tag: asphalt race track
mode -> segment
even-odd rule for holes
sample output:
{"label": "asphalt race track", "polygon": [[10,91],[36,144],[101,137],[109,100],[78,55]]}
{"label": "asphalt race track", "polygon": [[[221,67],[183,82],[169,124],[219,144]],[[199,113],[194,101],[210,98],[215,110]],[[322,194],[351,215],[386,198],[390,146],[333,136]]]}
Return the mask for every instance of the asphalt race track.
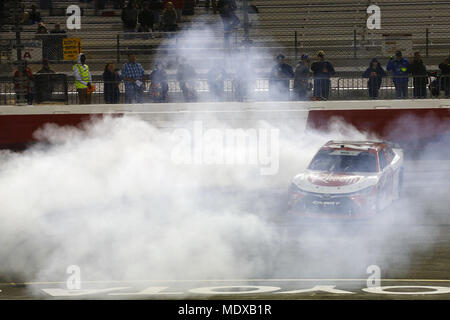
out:
{"label": "asphalt race track", "polygon": [[[206,299],[450,299],[450,218],[449,214],[450,202],[449,192],[450,182],[444,178],[450,171],[448,162],[426,161],[421,163],[407,162],[405,166],[405,184],[404,197],[409,203],[405,205],[405,200],[400,200],[384,212],[383,219],[346,223],[323,221],[308,222],[289,220],[280,212],[285,200],[285,190],[278,190],[263,197],[272,205],[266,205],[270,212],[260,212],[279,233],[279,241],[267,257],[265,266],[260,273],[248,279],[183,279],[120,281],[82,281],[80,290],[67,290],[66,280],[43,282],[24,281],[16,282],[2,278],[0,282],[0,299]],[[372,271],[366,269],[371,265],[379,266],[381,282],[373,282]],[[255,203],[254,199],[261,198],[259,193],[248,197],[250,203]],[[292,258],[298,259],[298,267],[292,268]],[[389,236],[380,236],[383,230],[390,229]],[[409,209],[405,219],[405,206]],[[368,259],[360,258],[367,253]]]}

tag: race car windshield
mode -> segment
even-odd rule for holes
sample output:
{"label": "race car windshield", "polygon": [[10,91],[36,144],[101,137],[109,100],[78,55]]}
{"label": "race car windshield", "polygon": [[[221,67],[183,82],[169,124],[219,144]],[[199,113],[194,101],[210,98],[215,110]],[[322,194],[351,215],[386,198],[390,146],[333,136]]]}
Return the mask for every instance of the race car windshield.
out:
{"label": "race car windshield", "polygon": [[353,151],[345,150],[329,149],[327,150],[320,150],[313,159],[308,169],[317,171],[338,172],[376,172],[376,154],[365,151]]}

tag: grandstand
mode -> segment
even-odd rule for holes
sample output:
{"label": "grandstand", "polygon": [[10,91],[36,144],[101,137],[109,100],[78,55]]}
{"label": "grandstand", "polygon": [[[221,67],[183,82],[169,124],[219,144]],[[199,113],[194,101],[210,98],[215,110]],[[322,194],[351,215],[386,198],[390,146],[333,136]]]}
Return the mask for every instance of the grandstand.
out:
{"label": "grandstand", "polygon": [[[289,64],[294,65],[300,54],[305,52],[314,55],[319,50],[324,50],[329,60],[333,62],[338,76],[359,76],[366,67],[371,58],[377,57],[384,66],[388,58],[383,52],[383,34],[395,34],[410,35],[412,39],[412,51],[420,51],[429,70],[437,70],[437,65],[449,53],[450,43],[450,1],[442,0],[429,1],[405,0],[249,0],[248,4],[257,8],[258,13],[249,13],[249,38],[252,44],[248,47],[244,45],[246,35],[243,23],[231,33],[231,50],[247,52],[253,59],[252,64],[257,75],[262,78],[266,77],[275,55],[282,51],[286,56]],[[204,1],[198,1],[193,15],[184,15],[180,28],[198,31],[198,41],[180,41],[179,32],[174,33],[155,32],[146,37],[142,34],[136,32],[136,37],[130,39],[125,36],[122,29],[121,9],[114,9],[110,0],[103,9],[97,9],[94,0],[88,3],[71,0],[53,0],[53,9],[39,9],[43,20],[51,29],[56,22],[65,28],[66,20],[65,9],[72,4],[78,4],[82,9],[82,25],[80,30],[67,30],[67,37],[81,39],[81,46],[88,59],[88,63],[95,76],[101,75],[106,61],[110,61],[119,66],[126,61],[126,54],[130,51],[137,52],[137,59],[147,71],[151,69],[155,60],[164,57],[167,65],[169,75],[173,75],[175,63],[171,63],[180,55],[180,50],[197,66],[200,74],[204,73],[213,65],[221,62],[229,51],[224,49],[224,31],[220,16],[204,9]],[[11,50],[15,33],[11,24],[3,26],[1,34],[3,55],[0,73],[3,78],[11,76],[15,54],[6,54],[5,50]],[[369,4],[380,5],[382,14],[380,30],[367,30],[366,23],[368,15],[366,11]],[[53,70],[71,76],[72,61],[50,61]],[[36,39],[36,25],[22,26],[22,39],[27,40]],[[236,12],[242,23],[244,20],[243,0],[237,0],[238,9]],[[31,68],[35,72],[40,68],[39,61],[32,61]],[[26,1],[27,9],[33,4],[39,8],[39,0]]]}
{"label": "grandstand", "polygon": [[[267,49],[272,55],[282,51],[288,56],[288,60],[293,63],[297,52],[315,53],[319,50],[325,50],[329,58],[335,61],[335,65],[345,67],[366,66],[369,59],[373,57],[382,57],[381,45],[382,34],[391,33],[412,34],[413,49],[425,53],[427,46],[427,29],[428,33],[428,64],[435,64],[448,54],[450,46],[450,1],[381,0],[375,1],[351,0],[334,1],[318,0],[313,1],[289,0],[250,0],[249,4],[258,7],[258,14],[250,14],[250,38],[253,43],[251,50]],[[141,51],[143,56],[138,59],[149,69],[158,51],[167,54],[176,53],[177,37],[169,40],[161,34],[155,34],[155,38],[129,40],[123,39],[120,9],[113,9],[111,3],[101,10],[95,9],[93,3],[78,3],[83,11],[81,30],[68,30],[68,37],[78,37],[82,39],[82,48],[97,71],[102,70],[104,60],[121,61],[126,60],[125,54],[129,50]],[[209,28],[214,36],[207,41],[209,51],[207,57],[212,59],[223,54],[223,30],[219,14],[206,13],[200,0],[193,16],[183,16],[182,28],[202,29]],[[74,4],[73,0],[53,0],[53,10],[40,10],[43,21],[51,27],[55,22],[65,26],[66,21],[65,10],[69,5]],[[367,30],[366,25],[368,3],[380,5],[382,10],[382,30]],[[35,37],[36,25],[23,26],[23,39],[31,39]],[[234,48],[239,47],[244,37],[243,27],[237,29],[233,37]],[[15,34],[10,32],[2,32],[2,40],[15,39]],[[27,7],[33,4],[39,7],[39,0],[27,1]],[[69,71],[71,66],[61,66],[60,71]],[[237,14],[243,22],[242,10],[237,10]],[[261,61],[260,65],[265,65],[270,61]],[[239,7],[243,2],[237,1]],[[355,55],[358,62],[355,66]],[[294,40],[297,31],[297,41]]]}

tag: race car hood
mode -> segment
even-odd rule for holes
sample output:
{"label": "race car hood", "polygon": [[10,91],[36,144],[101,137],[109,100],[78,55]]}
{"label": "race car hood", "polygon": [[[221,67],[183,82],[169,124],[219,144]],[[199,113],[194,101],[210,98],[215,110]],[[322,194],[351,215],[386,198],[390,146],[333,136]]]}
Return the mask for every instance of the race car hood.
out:
{"label": "race car hood", "polygon": [[334,194],[339,194],[356,192],[374,185],[379,181],[376,173],[372,173],[366,174],[367,173],[355,174],[347,174],[328,172],[320,172],[307,170],[307,171],[296,176],[293,181],[296,186],[301,189],[308,192]]}

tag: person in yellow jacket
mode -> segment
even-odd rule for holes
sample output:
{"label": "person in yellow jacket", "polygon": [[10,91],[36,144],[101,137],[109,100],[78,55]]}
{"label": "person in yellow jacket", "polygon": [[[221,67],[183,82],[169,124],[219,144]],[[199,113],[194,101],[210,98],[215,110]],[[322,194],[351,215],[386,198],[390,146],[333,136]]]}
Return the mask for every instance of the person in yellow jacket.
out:
{"label": "person in yellow jacket", "polygon": [[92,84],[91,86],[92,78],[89,69],[88,65],[85,64],[86,58],[84,54],[80,53],[77,60],[78,63],[73,66],[73,68],[75,79],[75,84],[78,94],[79,100],[79,104],[91,104],[91,94],[87,91],[92,89]]}

